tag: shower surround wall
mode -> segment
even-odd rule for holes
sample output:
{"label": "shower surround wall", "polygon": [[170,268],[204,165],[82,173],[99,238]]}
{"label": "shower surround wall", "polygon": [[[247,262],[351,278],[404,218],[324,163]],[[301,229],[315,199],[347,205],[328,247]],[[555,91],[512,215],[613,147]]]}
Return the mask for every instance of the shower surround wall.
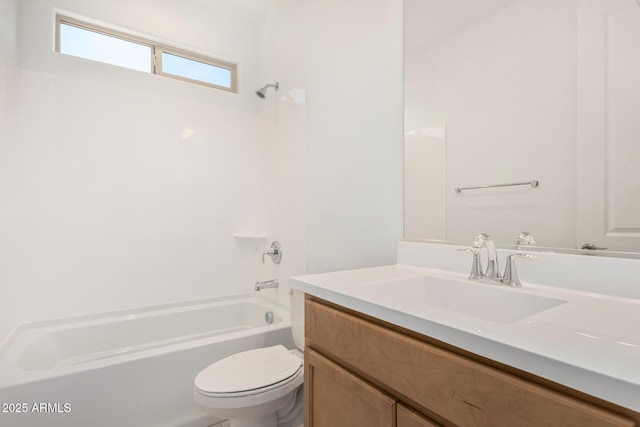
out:
{"label": "shower surround wall", "polygon": [[[3,65],[0,88],[12,92],[10,109],[3,113],[0,152],[0,277],[3,295],[0,301],[0,325],[6,328],[16,323],[249,291],[258,276],[261,246],[240,244],[233,235],[255,223],[262,210],[257,148],[258,143],[254,88],[257,84],[257,31],[253,23],[232,19],[182,2],[165,0],[98,2],[20,0],[17,11],[17,67]],[[239,63],[239,95],[59,54],[53,52],[54,13],[70,11],[127,29],[135,29],[156,39]],[[3,24],[2,62],[9,64],[11,35]],[[10,10],[16,3],[2,0],[2,10]]]}
{"label": "shower surround wall", "polygon": [[[402,3],[394,0],[280,0],[271,3],[266,17],[235,12],[226,1],[139,0],[135,1],[0,0],[1,5],[19,13],[2,28],[2,44],[8,58],[18,51],[18,67],[3,68],[0,78],[11,81],[12,106],[3,116],[12,118],[0,134],[0,264],[0,333],[16,323],[249,291],[255,281],[278,277],[282,288],[265,292],[287,303],[287,277],[304,273],[395,263],[396,242],[402,238]],[[229,60],[239,64],[239,95],[53,53],[54,11],[58,9],[137,31],[159,41]],[[279,267],[258,261],[272,239],[281,240],[285,255]],[[279,80],[281,89],[260,100],[253,92],[264,84]],[[235,239],[234,233],[265,233],[268,239]],[[6,49],[16,38],[4,30],[18,27],[17,48]],[[367,10],[367,20],[353,20],[361,10]]]}

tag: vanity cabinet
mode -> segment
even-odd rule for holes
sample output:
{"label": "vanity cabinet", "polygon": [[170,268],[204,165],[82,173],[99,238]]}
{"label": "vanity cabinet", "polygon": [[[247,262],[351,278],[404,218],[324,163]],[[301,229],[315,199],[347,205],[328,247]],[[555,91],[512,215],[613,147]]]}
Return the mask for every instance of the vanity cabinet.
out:
{"label": "vanity cabinet", "polygon": [[305,302],[305,427],[374,426],[420,427],[447,426],[535,426],[632,427],[640,419],[640,415],[604,402],[556,387],[534,377],[483,359],[423,336],[308,296]]}

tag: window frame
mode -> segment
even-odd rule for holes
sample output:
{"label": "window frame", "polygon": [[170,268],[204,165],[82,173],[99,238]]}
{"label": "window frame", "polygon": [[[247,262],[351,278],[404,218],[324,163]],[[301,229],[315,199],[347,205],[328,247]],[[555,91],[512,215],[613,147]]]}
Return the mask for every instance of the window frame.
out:
{"label": "window frame", "polygon": [[[150,74],[153,74],[196,84],[226,91],[234,93],[238,93],[237,86],[237,64],[201,55],[181,49],[158,43],[148,39],[123,32],[84,21],[64,15],[56,14],[56,21],[55,44],[55,51],[61,54],[61,24],[67,25],[115,38],[145,46],[150,47]],[[166,73],[162,68],[162,53],[178,56],[185,59],[201,63],[230,71],[230,87],[223,86],[170,73]],[[119,66],[114,64],[109,65]]]}

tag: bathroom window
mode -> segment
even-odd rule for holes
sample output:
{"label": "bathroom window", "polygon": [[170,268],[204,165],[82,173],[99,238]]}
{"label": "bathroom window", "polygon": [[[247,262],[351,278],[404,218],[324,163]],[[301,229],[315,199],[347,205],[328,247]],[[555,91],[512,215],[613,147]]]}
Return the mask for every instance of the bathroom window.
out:
{"label": "bathroom window", "polygon": [[57,16],[56,45],[57,52],[127,68],[177,79],[233,92],[237,92],[237,68],[234,64],[198,55],[181,50],[157,44],[151,41],[63,16]]}
{"label": "bathroom window", "polygon": [[171,49],[156,47],[157,74],[165,75],[166,76],[228,89],[234,87],[235,75],[235,66],[218,62],[211,59],[203,58],[184,52]]}

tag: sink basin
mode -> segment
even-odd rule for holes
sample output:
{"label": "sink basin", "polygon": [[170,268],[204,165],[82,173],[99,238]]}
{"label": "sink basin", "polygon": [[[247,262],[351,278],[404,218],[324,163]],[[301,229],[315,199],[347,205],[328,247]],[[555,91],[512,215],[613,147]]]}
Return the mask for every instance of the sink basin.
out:
{"label": "sink basin", "polygon": [[376,302],[392,301],[406,307],[422,306],[426,309],[431,306],[462,314],[500,323],[512,323],[567,302],[566,300],[559,299],[522,292],[522,288],[515,288],[472,281],[452,280],[439,277],[424,276],[384,282],[380,282],[360,285],[357,290],[358,296]]}

